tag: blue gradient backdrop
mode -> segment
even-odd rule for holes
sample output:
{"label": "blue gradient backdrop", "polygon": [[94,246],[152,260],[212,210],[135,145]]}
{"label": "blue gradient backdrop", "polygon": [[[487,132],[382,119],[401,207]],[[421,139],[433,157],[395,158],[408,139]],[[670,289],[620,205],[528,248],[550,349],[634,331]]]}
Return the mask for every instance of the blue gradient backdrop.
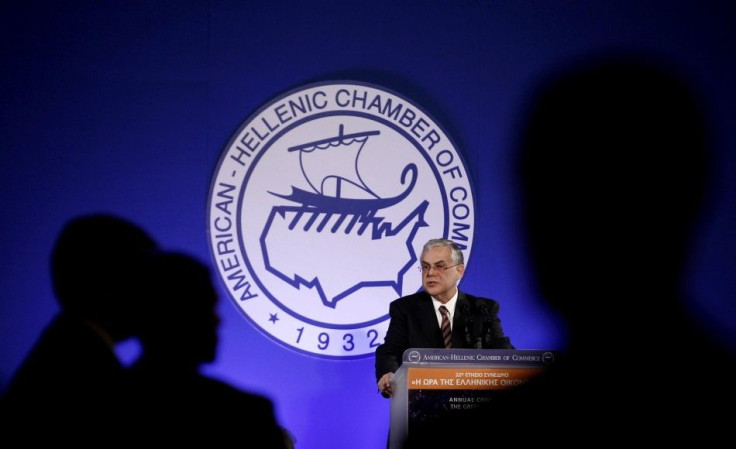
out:
{"label": "blue gradient backdrop", "polygon": [[[519,230],[518,197],[513,168],[516,129],[533,83],[567,60],[612,47],[634,48],[667,58],[691,75],[708,110],[715,137],[714,193],[699,231],[687,284],[694,298],[693,315],[726,344],[736,348],[735,299],[736,194],[736,7],[729,1],[387,1],[84,1],[50,2],[5,0],[0,5],[2,58],[0,122],[0,255],[0,387],[4,385],[57,307],[50,288],[47,257],[61,223],[78,214],[101,210],[117,213],[140,223],[167,247],[186,250],[209,262],[205,219],[208,188],[218,157],[233,132],[252,112],[275,96],[307,82],[329,79],[356,79],[389,87],[419,103],[447,129],[464,155],[476,189],[477,228],[471,263],[462,284],[465,290],[500,300],[503,325],[518,349],[560,348],[565,336],[535,290]],[[222,340],[217,362],[206,371],[244,388],[266,394],[276,402],[279,419],[296,437],[298,449],[379,449],[386,446],[390,404],[375,391],[372,357],[345,361],[317,359],[284,348],[253,328],[221,290]],[[134,343],[120,348],[126,361],[136,355]]]}

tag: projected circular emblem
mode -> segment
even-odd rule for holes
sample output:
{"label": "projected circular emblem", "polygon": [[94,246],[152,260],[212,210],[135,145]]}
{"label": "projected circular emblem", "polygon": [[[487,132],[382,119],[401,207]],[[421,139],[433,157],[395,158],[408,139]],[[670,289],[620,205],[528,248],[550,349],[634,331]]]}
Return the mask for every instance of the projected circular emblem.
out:
{"label": "projected circular emblem", "polygon": [[294,350],[318,357],[344,359],[372,356],[385,335],[389,321],[388,310],[390,301],[421,289],[418,254],[428,238],[447,237],[460,244],[469,259],[474,235],[474,197],[465,163],[450,137],[419,105],[385,88],[365,83],[338,81],[306,85],[282,95],[260,108],[243,123],[222,152],[210,185],[207,219],[210,250],[220,278],[232,300],[249,321],[269,337]]}

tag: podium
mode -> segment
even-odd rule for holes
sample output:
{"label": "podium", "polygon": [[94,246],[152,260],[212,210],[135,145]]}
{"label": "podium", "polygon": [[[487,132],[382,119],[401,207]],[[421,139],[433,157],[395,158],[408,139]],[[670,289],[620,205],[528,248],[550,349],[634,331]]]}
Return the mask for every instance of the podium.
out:
{"label": "podium", "polygon": [[471,413],[477,407],[493,407],[493,397],[525,382],[549,368],[556,362],[556,352],[551,350],[479,349],[449,349],[411,348],[404,352],[401,365],[392,379],[394,393],[391,399],[389,449],[401,449],[406,438],[413,432],[420,432],[456,418],[461,420],[463,414]]}

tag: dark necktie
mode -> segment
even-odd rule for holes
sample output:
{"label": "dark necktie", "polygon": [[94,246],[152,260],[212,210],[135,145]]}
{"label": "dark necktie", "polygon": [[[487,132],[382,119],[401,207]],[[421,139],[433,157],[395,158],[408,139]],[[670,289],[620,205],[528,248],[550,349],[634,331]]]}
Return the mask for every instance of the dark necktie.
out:
{"label": "dark necktie", "polygon": [[444,343],[445,348],[452,348],[452,339],[450,323],[449,318],[449,312],[447,308],[443,305],[438,308],[442,316],[441,329],[443,337]]}

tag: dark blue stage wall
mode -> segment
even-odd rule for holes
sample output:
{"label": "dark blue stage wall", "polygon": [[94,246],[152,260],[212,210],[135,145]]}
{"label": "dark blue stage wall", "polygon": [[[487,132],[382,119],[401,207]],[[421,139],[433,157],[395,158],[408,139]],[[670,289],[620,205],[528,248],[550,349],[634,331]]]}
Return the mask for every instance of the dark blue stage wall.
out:
{"label": "dark blue stage wall", "polygon": [[[384,335],[389,301],[421,285],[414,252],[432,235],[459,237],[470,253],[462,289],[499,300],[504,328],[519,349],[555,349],[565,346],[565,333],[542,301],[532,279],[520,226],[519,193],[514,171],[518,126],[533,85],[570,61],[613,48],[634,49],[667,60],[688,74],[708,111],[714,138],[714,193],[699,231],[686,284],[694,299],[693,312],[725,343],[736,348],[733,298],[735,289],[736,210],[733,206],[736,163],[736,10],[731,1],[674,1],[560,2],[551,1],[209,1],[79,1],[63,2],[3,1],[2,6],[2,119],[0,123],[2,190],[0,384],[4,385],[57,307],[50,288],[47,258],[58,229],[70,217],[92,211],[111,211],[144,225],[165,247],[187,251],[210,263],[221,294],[221,343],[217,360],[206,372],[275,399],[279,418],[297,437],[297,447],[313,449],[374,449],[386,446],[390,403],[376,392],[372,348]],[[341,233],[313,228],[287,228],[298,203],[287,199],[293,188],[308,190],[326,193],[339,187],[345,198],[399,198],[402,207],[344,212]],[[374,132],[368,136],[352,183],[305,181],[309,170],[334,166],[307,165],[305,144],[334,136]],[[382,102],[380,107],[351,108],[339,100],[339,89]],[[234,263],[226,248],[238,256],[241,283],[219,279],[221,267]],[[358,214],[372,226],[365,234],[342,232]],[[388,99],[415,115],[403,118],[385,113]],[[135,357],[137,345],[130,343],[119,350],[127,362]],[[384,231],[371,245],[367,236],[378,228]],[[316,208],[331,208],[324,196],[315,201]],[[240,151],[241,164],[229,158]],[[621,313],[636,313],[633,303]]]}

